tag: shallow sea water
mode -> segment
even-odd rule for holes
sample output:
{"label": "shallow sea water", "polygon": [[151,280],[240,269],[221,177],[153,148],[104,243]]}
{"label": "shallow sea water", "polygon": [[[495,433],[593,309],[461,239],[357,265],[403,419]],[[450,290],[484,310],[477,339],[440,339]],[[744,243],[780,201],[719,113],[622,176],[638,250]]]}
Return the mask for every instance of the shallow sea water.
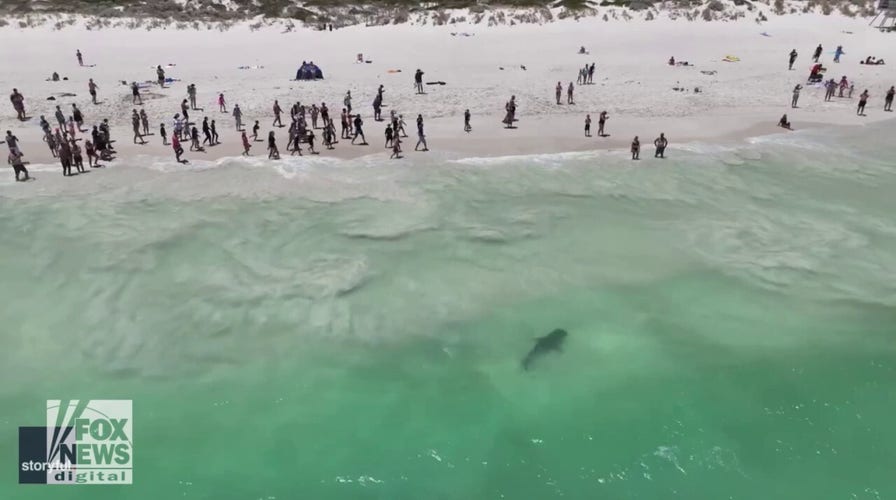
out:
{"label": "shallow sea water", "polygon": [[[537,499],[550,498],[815,499],[894,498],[896,383],[896,221],[896,167],[888,150],[892,124],[853,131],[802,133],[755,140],[738,146],[685,145],[672,148],[669,160],[630,162],[623,155],[584,153],[489,159],[459,159],[435,155],[404,162],[243,163],[237,159],[189,173],[155,171],[150,182],[90,193],[22,197],[15,186],[0,185],[0,341],[0,445],[8,459],[0,470],[0,499]],[[123,487],[18,486],[15,468],[17,426],[41,424],[47,398],[134,399],[135,485]],[[519,363],[536,339],[557,327],[570,332],[562,351],[541,357],[528,372]],[[251,179],[244,196],[224,195]],[[261,189],[268,182],[287,192]]]}

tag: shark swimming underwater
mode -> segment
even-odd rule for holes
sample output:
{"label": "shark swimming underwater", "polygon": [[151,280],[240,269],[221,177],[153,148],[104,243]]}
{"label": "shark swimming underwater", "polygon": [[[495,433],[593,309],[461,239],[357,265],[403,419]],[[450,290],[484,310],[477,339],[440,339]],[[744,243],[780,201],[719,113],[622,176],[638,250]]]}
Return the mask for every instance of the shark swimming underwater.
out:
{"label": "shark swimming underwater", "polygon": [[559,351],[563,342],[568,334],[564,329],[555,329],[547,335],[537,339],[535,344],[532,348],[522,360],[522,368],[527,371],[536,358],[553,351]]}

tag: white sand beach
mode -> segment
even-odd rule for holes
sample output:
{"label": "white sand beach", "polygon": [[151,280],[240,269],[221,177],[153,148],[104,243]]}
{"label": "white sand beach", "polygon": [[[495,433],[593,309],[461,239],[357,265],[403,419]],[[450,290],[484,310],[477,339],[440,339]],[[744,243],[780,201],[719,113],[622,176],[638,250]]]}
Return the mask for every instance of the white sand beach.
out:
{"label": "white sand beach", "polygon": [[[410,136],[404,143],[406,161],[413,161],[416,114],[424,116],[430,149],[465,156],[489,156],[595,150],[626,150],[637,134],[646,152],[660,131],[671,140],[670,150],[684,141],[724,141],[782,132],[775,123],[785,112],[796,130],[822,126],[859,126],[892,116],[882,111],[885,91],[895,83],[890,66],[866,66],[858,63],[869,55],[896,63],[892,36],[869,27],[867,19],[808,14],[773,17],[768,21],[708,22],[661,18],[654,20],[563,20],[547,24],[488,27],[482,25],[351,27],[328,32],[305,29],[285,33],[274,26],[251,31],[248,24],[225,31],[103,29],[96,31],[78,27],[0,28],[0,44],[11,69],[0,74],[0,87],[9,93],[16,87],[24,96],[29,121],[19,122],[9,101],[4,106],[0,126],[19,137],[26,160],[34,164],[53,162],[38,125],[41,114],[55,126],[53,115],[57,104],[68,114],[74,102],[82,109],[88,126],[109,118],[120,165],[137,154],[174,159],[170,146],[163,146],[157,133],[160,120],[172,134],[172,120],[191,82],[197,86],[200,110],[190,114],[197,125],[205,115],[216,120],[222,144],[201,153],[185,153],[188,160],[212,160],[241,154],[242,147],[231,116],[217,111],[217,93],[224,93],[229,106],[240,104],[248,130],[259,119],[260,139],[276,129],[281,152],[286,153],[287,128],[272,128],[274,99],[279,99],[288,126],[290,104],[326,102],[337,122],[346,90],[352,91],[354,109],[363,113],[369,146],[353,146],[344,141],[320,155],[345,159],[374,154],[388,156],[382,137],[386,122],[374,122],[371,104],[379,85],[385,85],[384,115],[395,109],[404,116]],[[132,145],[130,88],[121,82],[152,82],[158,63],[177,81],[163,90],[153,83],[142,91],[153,134],[146,145]],[[821,60],[828,69],[827,78],[847,77],[856,86],[855,96],[823,102],[824,88],[806,86],[813,49],[820,43],[825,47]],[[566,105],[566,87],[584,64],[597,63],[593,85],[576,85],[574,105]],[[312,61],[323,69],[324,80],[291,82],[301,61]],[[519,121],[517,129],[503,129],[504,102],[516,95]],[[443,81],[446,85],[427,85],[426,95],[414,95],[413,76],[417,67],[425,71],[424,81]],[[867,88],[871,96],[866,117],[855,116],[858,94]],[[608,111],[607,138],[596,137],[597,115]],[[89,77],[99,85],[99,105],[92,105],[86,88]],[[805,85],[798,110],[790,107],[791,91],[796,84]],[[594,120],[595,137],[584,138],[582,128],[587,113]],[[471,109],[473,132],[463,133],[463,110]],[[563,106],[554,102],[554,88],[559,80],[564,86]],[[793,70],[787,71],[788,54],[794,48],[800,53]],[[839,64],[833,63],[833,50],[841,44],[846,52]],[[256,142],[252,154],[266,157],[265,142]],[[74,51],[82,51],[86,67],[78,67]],[[668,66],[668,58],[689,62],[689,66]],[[68,81],[46,81],[55,70]],[[371,63],[356,63],[358,53]],[[727,55],[739,58],[737,62],[722,61]],[[583,45],[590,53],[576,53]]]}

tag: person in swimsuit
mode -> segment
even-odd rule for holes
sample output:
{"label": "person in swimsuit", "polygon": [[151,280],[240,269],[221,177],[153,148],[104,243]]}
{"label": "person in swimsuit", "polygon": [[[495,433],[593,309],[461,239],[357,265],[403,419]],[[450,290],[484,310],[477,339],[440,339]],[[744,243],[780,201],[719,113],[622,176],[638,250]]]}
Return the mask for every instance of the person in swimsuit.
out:
{"label": "person in swimsuit", "polygon": [[609,117],[607,111],[602,111],[599,116],[598,125],[598,133],[599,137],[606,137],[605,128],[605,124]]}
{"label": "person in swimsuit", "polygon": [[251,147],[248,137],[245,131],[242,131],[241,136],[243,146],[244,150],[242,154],[244,156],[249,156],[249,152]]}
{"label": "person in swimsuit", "polygon": [[142,98],[140,92],[139,87],[136,82],[132,82],[131,86],[132,94],[132,104],[138,104],[143,105]]}
{"label": "person in swimsuit", "polygon": [[[16,154],[11,151],[8,155],[8,163],[13,167],[15,175],[15,181],[20,182],[28,181],[30,178],[28,170],[25,167],[21,154]],[[24,174],[24,178],[20,178],[20,174]]]}
{"label": "person in swimsuit", "polygon": [[180,141],[176,133],[172,137],[171,144],[176,156],[176,160],[180,163],[186,163],[186,160],[181,158],[183,151]]}
{"label": "person in swimsuit", "polygon": [[472,128],[470,123],[471,115],[469,109],[466,109],[464,115],[464,131],[468,133],[471,132]]}
{"label": "person in swimsuit", "polygon": [[76,51],[76,56],[79,66],[83,66],[83,58],[82,54],[79,49],[77,50]]}
{"label": "person in swimsuit", "polygon": [[276,99],[273,106],[273,111],[275,115],[275,118],[271,126],[276,126],[283,127],[282,123],[281,118],[282,109],[279,104],[279,103]]}
{"label": "person in swimsuit", "polygon": [[362,139],[361,145],[368,145],[362,129],[363,122],[360,115],[354,115],[354,135],[352,139],[351,144],[355,144],[356,139],[359,137]]}
{"label": "person in swimsuit", "polygon": [[664,152],[668,144],[669,143],[662,132],[659,137],[654,141],[655,149],[656,147],[655,154],[655,158],[664,158]]}
{"label": "person in swimsuit", "polygon": [[163,141],[163,145],[168,145],[167,135],[164,123],[160,123],[160,135]]}
{"label": "person in swimsuit", "polygon": [[227,112],[226,106],[226,102],[223,93],[219,93],[218,99],[219,111],[225,113]]}
{"label": "person in swimsuit", "polygon": [[165,72],[159,64],[157,67],[157,80],[160,87],[164,89],[165,87]]}
{"label": "person in swimsuit", "polygon": [[892,112],[892,106],[894,98],[894,95],[896,95],[896,86],[892,86],[886,93],[885,98],[885,102],[884,111]]}
{"label": "person in swimsuit", "polygon": [[632,160],[639,160],[640,144],[638,136],[635,136],[632,142],[631,146]]}
{"label": "person in swimsuit", "polygon": [[857,109],[857,116],[865,116],[865,109],[869,95],[867,88],[860,94],[859,101]]}
{"label": "person in swimsuit", "polygon": [[585,125],[585,137],[591,137],[591,119],[590,114],[586,114]]}
{"label": "person in swimsuit", "polygon": [[143,131],[143,135],[149,135],[149,123],[148,116],[144,108],[141,108],[140,113],[139,112],[142,127]]}
{"label": "person in swimsuit", "polygon": [[92,102],[95,106],[97,103],[97,91],[98,87],[94,82],[92,78],[89,80],[88,87],[90,96],[91,95]]}
{"label": "person in swimsuit", "polygon": [[562,88],[562,84],[558,81],[555,89],[556,103],[557,105],[561,105]]}
{"label": "person in swimsuit", "polygon": [[797,51],[794,49],[790,52],[789,57],[789,70],[792,70],[795,62],[798,56]]}

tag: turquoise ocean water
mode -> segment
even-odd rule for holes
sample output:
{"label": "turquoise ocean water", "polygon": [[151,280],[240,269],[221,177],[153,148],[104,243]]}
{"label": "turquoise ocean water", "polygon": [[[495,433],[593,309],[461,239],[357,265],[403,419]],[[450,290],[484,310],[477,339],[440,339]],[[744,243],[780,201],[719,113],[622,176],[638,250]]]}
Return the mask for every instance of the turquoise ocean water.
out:
{"label": "turquoise ocean water", "polygon": [[[0,408],[0,498],[7,499],[574,499],[896,499],[896,325],[896,166],[890,153],[893,124],[850,131],[798,133],[727,147],[696,144],[673,147],[670,160],[633,163],[614,153],[461,160],[435,155],[399,162],[367,160],[269,165],[235,160],[190,172],[162,172],[138,165],[141,183],[106,185],[111,172],[91,173],[96,190],[22,196],[22,186],[0,185]],[[135,457],[133,486],[19,486],[16,468],[18,426],[43,424],[46,399],[133,399]],[[538,359],[531,371],[521,371],[520,362],[537,337],[557,328],[570,332],[563,350]]]}

